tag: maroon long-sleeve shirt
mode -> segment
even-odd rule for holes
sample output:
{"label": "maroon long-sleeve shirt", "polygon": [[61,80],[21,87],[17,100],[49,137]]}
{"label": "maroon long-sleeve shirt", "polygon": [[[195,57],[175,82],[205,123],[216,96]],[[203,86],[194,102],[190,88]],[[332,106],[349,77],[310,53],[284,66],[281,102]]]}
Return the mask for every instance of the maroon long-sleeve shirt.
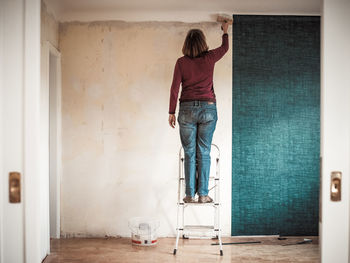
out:
{"label": "maroon long-sleeve shirt", "polygon": [[170,96],[169,114],[173,114],[175,113],[180,83],[182,83],[182,88],[180,102],[196,100],[216,102],[213,84],[213,75],[215,63],[222,58],[229,48],[228,34],[226,33],[222,35],[222,43],[220,47],[209,51],[201,57],[191,58],[187,56],[183,56],[177,59],[174,70],[173,79],[171,87]]}

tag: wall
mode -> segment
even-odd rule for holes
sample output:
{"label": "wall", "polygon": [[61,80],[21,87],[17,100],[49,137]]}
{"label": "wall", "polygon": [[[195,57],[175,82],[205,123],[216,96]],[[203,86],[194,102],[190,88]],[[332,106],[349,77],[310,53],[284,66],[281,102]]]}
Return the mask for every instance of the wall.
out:
{"label": "wall", "polygon": [[[62,56],[62,120],[63,166],[61,202],[61,232],[63,236],[129,236],[128,219],[134,216],[155,216],[162,222],[158,233],[162,236],[174,236],[176,225],[177,182],[178,174],[178,152],[180,144],[178,127],[174,130],[170,128],[167,121],[169,93],[175,62],[181,54],[181,50],[185,35],[190,28],[198,27],[204,30],[210,48],[215,48],[221,44],[220,24],[212,23],[193,24],[177,22],[153,22],[137,23],[116,21],[108,22],[80,23],[76,22],[60,24],[59,45]],[[221,197],[223,205],[221,214],[223,234],[230,235],[231,210],[231,141],[232,57],[230,40],[230,50],[215,67],[214,87],[217,95],[219,120],[213,141],[221,147],[221,170],[222,182]],[[203,222],[203,215],[191,210],[190,215],[197,222]]]}
{"label": "wall", "polygon": [[218,13],[237,14],[243,14],[296,15],[320,15],[320,0],[310,0],[306,1],[302,0],[278,0],[265,0],[262,4],[261,0],[238,1],[226,0],[215,1],[209,0],[194,1],[180,0],[174,1],[148,0],[146,4],[139,4],[143,1],[138,1],[120,0],[116,1],[104,0],[94,1],[96,0],[44,0],[53,12],[58,20],[64,22],[78,21],[85,22],[95,21],[120,20],[131,22],[150,21],[178,21],[191,23],[205,21],[215,21]]}
{"label": "wall", "polygon": [[58,42],[59,36],[58,32],[59,24],[54,16],[51,12],[49,12],[47,7],[44,2],[43,0],[41,3],[41,44],[43,45],[45,41],[49,41],[54,47],[58,48]]}

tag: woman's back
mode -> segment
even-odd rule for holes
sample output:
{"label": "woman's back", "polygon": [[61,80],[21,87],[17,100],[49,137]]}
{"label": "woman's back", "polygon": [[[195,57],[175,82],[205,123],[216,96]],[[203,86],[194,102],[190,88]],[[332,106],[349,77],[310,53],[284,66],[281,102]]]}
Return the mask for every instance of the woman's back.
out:
{"label": "woman's back", "polygon": [[175,113],[178,94],[180,83],[182,83],[182,90],[180,100],[181,101],[203,100],[215,102],[215,95],[213,87],[213,80],[214,64],[228,51],[228,34],[226,33],[222,35],[222,45],[215,49],[201,53],[203,55],[193,58],[186,56],[181,57],[176,61],[171,91],[169,113],[171,114]]}

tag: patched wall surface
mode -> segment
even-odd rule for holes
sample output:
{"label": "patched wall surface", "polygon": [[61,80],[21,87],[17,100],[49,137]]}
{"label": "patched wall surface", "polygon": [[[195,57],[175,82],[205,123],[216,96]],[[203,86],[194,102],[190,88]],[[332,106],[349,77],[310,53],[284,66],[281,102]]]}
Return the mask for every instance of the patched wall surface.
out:
{"label": "patched wall surface", "polygon": [[[59,46],[62,56],[62,116],[63,170],[61,191],[61,233],[65,236],[129,236],[128,219],[134,216],[155,216],[162,222],[158,233],[162,236],[175,236],[178,171],[178,152],[180,145],[178,125],[174,131],[168,124],[169,95],[176,59],[182,55],[181,50],[187,31],[192,28],[201,28],[205,33],[210,49],[218,47],[221,43],[222,32],[218,23],[191,24],[176,22],[161,22],[131,23],[117,22],[71,23],[60,24]],[[222,177],[221,200],[223,204],[221,213],[223,234],[230,235],[231,209],[231,195],[232,67],[232,49],[230,32],[230,48],[227,54],[217,63],[214,74],[214,88],[216,93],[219,119],[213,141],[221,147],[221,173]],[[211,209],[201,213],[194,209],[187,214],[197,223],[205,222],[206,218],[212,219]]]}

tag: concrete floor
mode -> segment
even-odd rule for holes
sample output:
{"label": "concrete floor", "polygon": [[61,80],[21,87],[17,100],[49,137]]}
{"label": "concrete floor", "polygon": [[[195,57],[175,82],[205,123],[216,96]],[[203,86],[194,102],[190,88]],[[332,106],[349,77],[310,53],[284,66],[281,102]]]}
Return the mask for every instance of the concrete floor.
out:
{"label": "concrete floor", "polygon": [[201,239],[180,240],[177,255],[173,256],[173,250],[175,242],[175,238],[159,238],[158,244],[153,247],[144,247],[132,246],[129,238],[83,238],[55,239],[51,240],[51,254],[45,259],[44,263],[62,262],[66,263],[73,262],[89,262],[93,263],[116,262],[184,262],[188,263],[193,262],[250,262],[248,263],[258,262],[319,262],[319,254],[318,237],[306,237],[313,239],[312,243],[299,245],[282,246],[282,244],[289,244],[302,241],[304,237],[289,237],[285,240],[278,240],[277,237],[252,237],[246,238],[229,237],[223,238],[223,242],[262,241],[258,244],[224,245],[224,254],[221,258],[219,254],[219,247],[210,245],[217,240]]}

